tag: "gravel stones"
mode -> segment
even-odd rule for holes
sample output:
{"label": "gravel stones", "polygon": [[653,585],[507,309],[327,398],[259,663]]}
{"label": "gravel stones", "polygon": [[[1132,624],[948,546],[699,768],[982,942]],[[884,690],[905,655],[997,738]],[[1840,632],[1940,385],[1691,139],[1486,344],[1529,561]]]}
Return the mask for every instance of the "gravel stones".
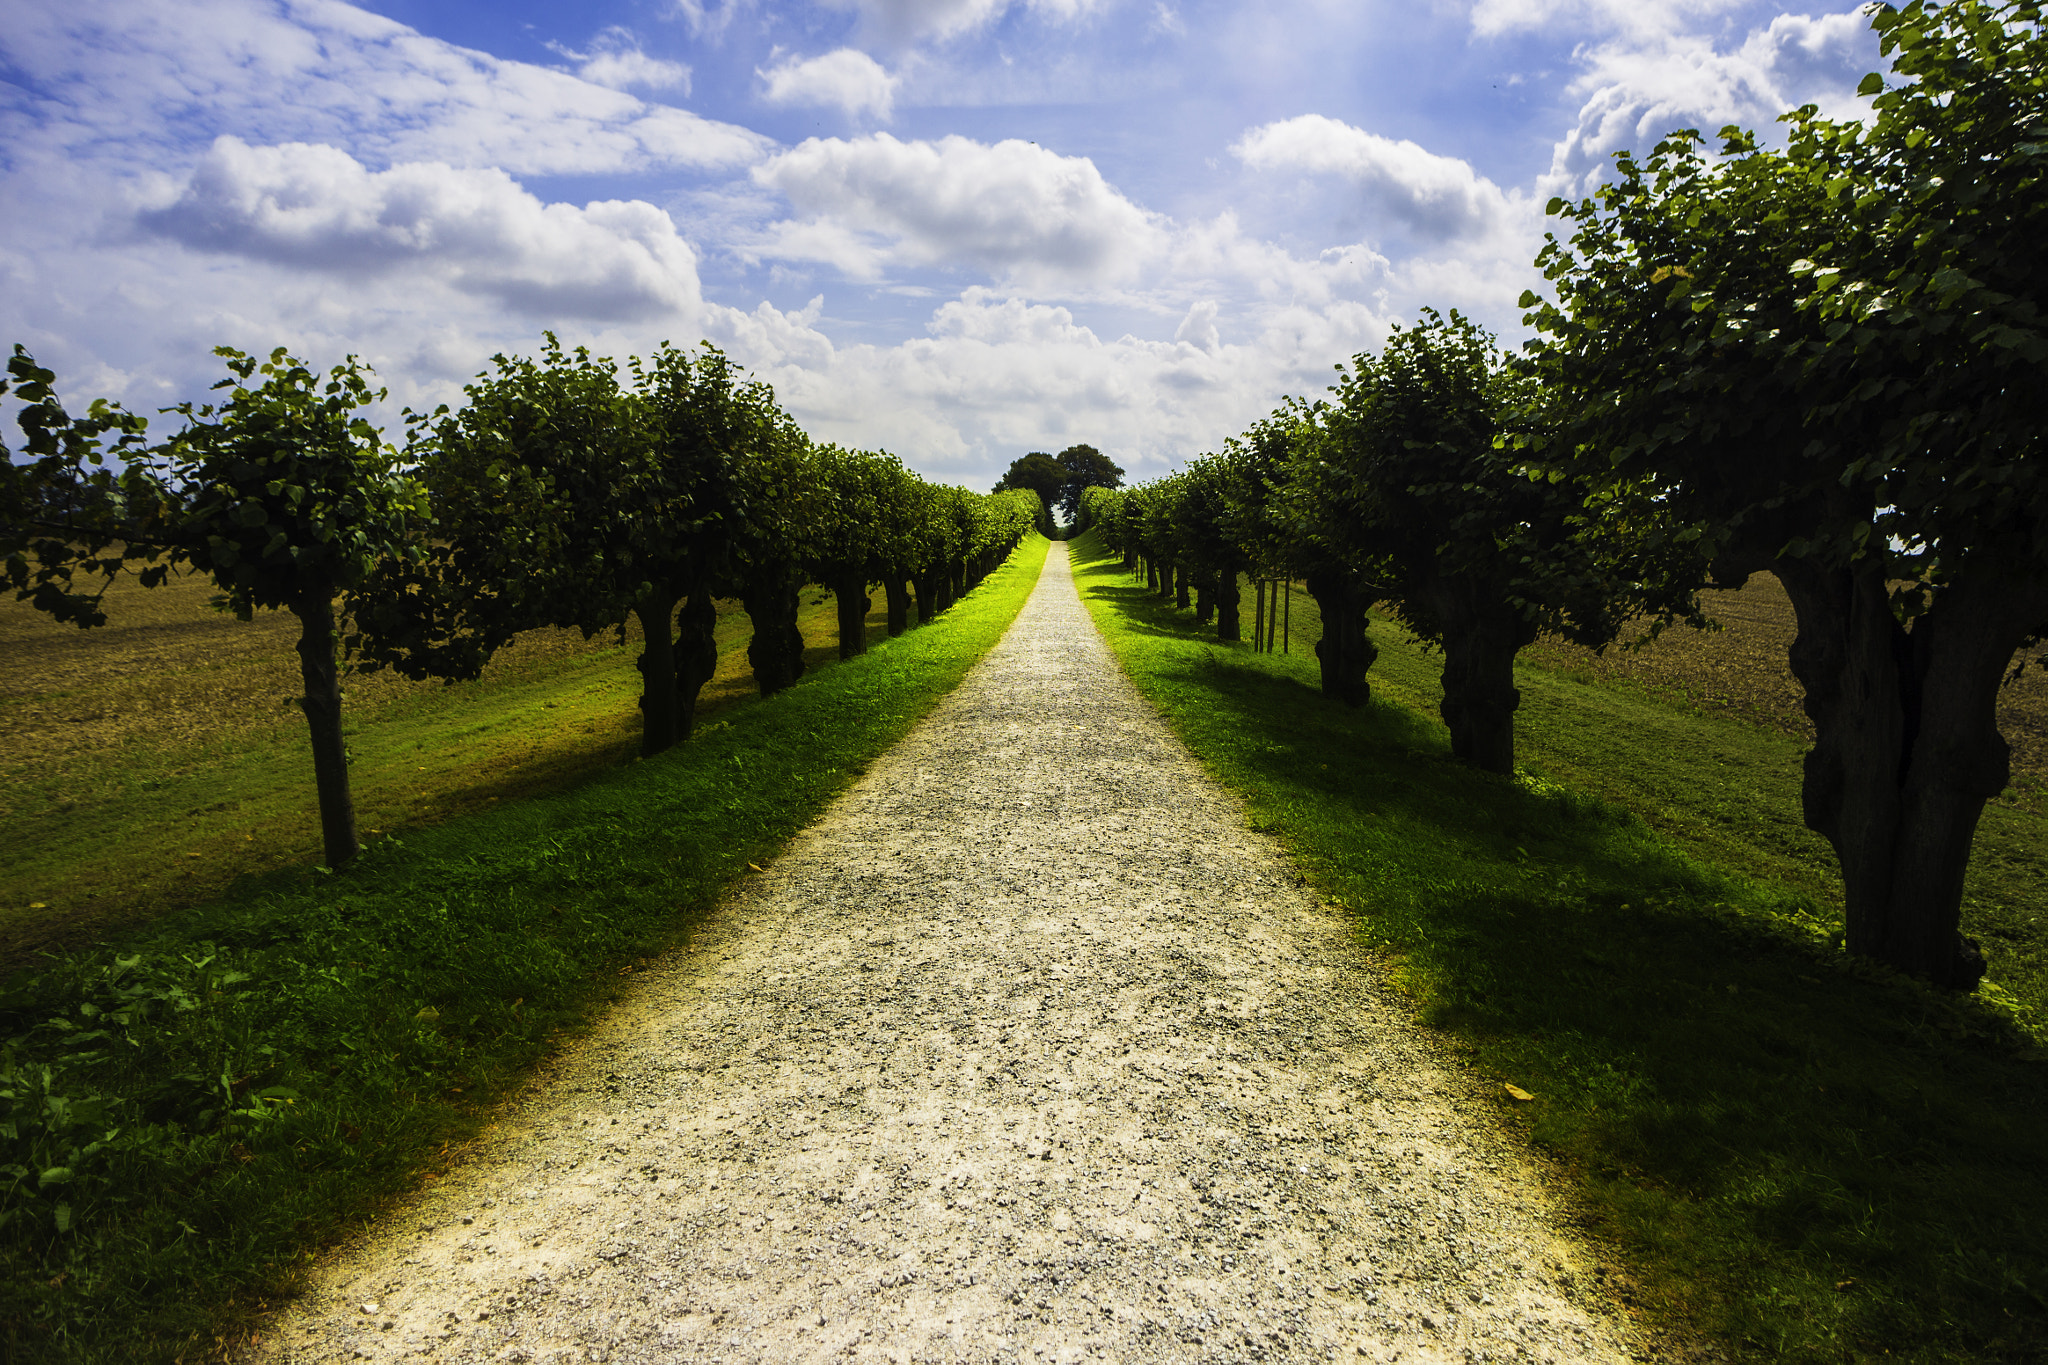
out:
{"label": "gravel stones", "polygon": [[298,1362],[418,1355],[453,1361],[1562,1361],[1627,1359],[1622,1328],[1572,1286],[1595,1282],[1549,1222],[1540,1180],[1488,1118],[1505,1101],[1450,1066],[1360,951],[1341,915],[1317,903],[1129,685],[1092,627],[1058,545],[1012,631],[937,710],[708,923],[691,948],[647,969],[594,1033],[540,1078],[462,1167],[328,1265],[256,1354]]}

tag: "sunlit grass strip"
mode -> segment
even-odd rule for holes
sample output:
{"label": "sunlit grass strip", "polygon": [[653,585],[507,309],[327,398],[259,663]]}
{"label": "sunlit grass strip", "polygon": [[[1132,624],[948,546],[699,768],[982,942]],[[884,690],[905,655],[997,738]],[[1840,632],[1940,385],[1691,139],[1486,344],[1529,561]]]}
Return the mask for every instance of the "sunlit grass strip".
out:
{"label": "sunlit grass strip", "polygon": [[0,1357],[85,1360],[167,1359],[247,1323],[315,1247],[433,1171],[444,1145],[474,1130],[491,1099],[609,995],[621,963],[677,943],[752,862],[761,863],[950,690],[1008,627],[1037,579],[1048,544],[1034,535],[994,575],[937,620],[715,724],[691,743],[561,792],[459,819],[367,854],[357,866],[187,911],[120,947],[64,958],[0,998],[0,1085],[21,1135],[4,1149],[15,1168],[0,1230]]}
{"label": "sunlit grass strip", "polygon": [[[1686,853],[1633,815],[1535,772],[1511,781],[1451,763],[1443,727],[1412,703],[1431,700],[1422,660],[1399,663],[1382,676],[1384,699],[1356,712],[1323,700],[1311,645],[1285,657],[1217,643],[1121,572],[1085,538],[1073,548],[1085,599],[1123,667],[1206,765],[1244,797],[1252,822],[1282,838],[1316,886],[1342,907],[1430,1022],[1494,1085],[1503,1118],[1563,1161],[1586,1229],[1609,1261],[1595,1291],[1630,1300],[1681,1332],[1706,1332],[1740,1358],[1775,1361],[2023,1361],[2048,1355],[2048,1070],[1997,1013],[1849,963],[1808,927],[1817,913],[1809,891],[1742,877]],[[1692,786],[1700,809],[1743,797],[1704,727],[1688,744],[1685,716],[1663,708],[1655,757],[1661,781]],[[1621,712],[1590,705],[1572,716],[1587,732],[1572,747],[1577,763],[1618,770],[1645,762],[1642,737]],[[1570,705],[1563,679],[1543,707]],[[1508,1082],[1537,1097],[1513,1102]]]}

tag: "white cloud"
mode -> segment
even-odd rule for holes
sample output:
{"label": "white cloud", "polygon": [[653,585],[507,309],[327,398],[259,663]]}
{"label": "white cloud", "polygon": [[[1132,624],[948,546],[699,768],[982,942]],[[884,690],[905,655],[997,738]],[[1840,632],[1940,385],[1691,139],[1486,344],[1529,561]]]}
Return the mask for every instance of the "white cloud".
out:
{"label": "white cloud", "polygon": [[574,72],[580,79],[608,88],[622,90],[637,88],[659,91],[674,90],[686,95],[690,90],[691,70],[686,64],[648,56],[631,33],[624,28],[613,26],[599,32],[592,40],[587,51],[576,51],[550,41],[547,46],[577,64]]}
{"label": "white cloud", "polygon": [[853,118],[868,114],[888,119],[899,80],[867,54],[851,48],[843,48],[814,58],[789,60],[759,73],[764,83],[766,98],[774,104],[837,107]]}
{"label": "white cloud", "polygon": [[1461,159],[1433,154],[1414,142],[1393,140],[1320,115],[1306,115],[1250,129],[1230,150],[1254,170],[1282,170],[1341,176],[1358,186],[1377,207],[1414,230],[1441,240],[1486,234],[1509,213],[1508,196]]}
{"label": "white cloud", "polygon": [[812,139],[766,160],[752,172],[758,183],[782,193],[807,222],[874,236],[896,263],[976,268],[1000,279],[1071,285],[1102,285],[1131,277],[1166,244],[1164,225],[1109,185],[1089,158],[1062,156],[1024,141],[1008,140],[991,146],[957,136],[905,143],[883,132],[861,139]]}
{"label": "white cloud", "polygon": [[1723,53],[1707,37],[1685,33],[1643,42],[1616,42],[1582,52],[1583,72],[1566,90],[1583,100],[1576,125],[1557,146],[1547,184],[1561,194],[1583,193],[1597,180],[1613,151],[1628,149],[1644,154],[1667,133],[1690,126],[1710,136],[1732,122],[1768,133],[1778,115],[1801,103],[1814,102],[1833,117],[1857,117],[1864,107],[1854,92],[1859,78],[1878,64],[1877,44],[1860,12],[1818,17],[1780,15],[1768,25],[1749,32],[1739,46]]}
{"label": "white cloud", "polygon": [[1173,340],[1187,343],[1207,352],[1214,352],[1220,349],[1220,333],[1217,325],[1218,305],[1214,300],[1204,299],[1192,304],[1176,331]]}
{"label": "white cloud", "polygon": [[412,162],[374,173],[337,148],[307,144],[254,147],[224,136],[199,163],[176,201],[141,215],[144,227],[196,250],[246,257],[292,267],[354,276],[421,270],[460,292],[488,296],[534,317],[615,320],[696,314],[700,301],[694,255],[664,211],[643,202],[606,201],[587,205],[543,204],[501,171]]}
{"label": "white cloud", "polygon": [[437,160],[458,166],[494,166],[514,174],[611,174],[669,167],[738,168],[758,160],[774,143],[746,129],[639,99],[567,73],[467,50],[334,0],[184,0],[172,7],[151,0],[99,0],[90,6],[14,5],[0,29],[0,56],[37,89],[35,140],[109,162],[150,168],[185,163],[192,143],[228,133],[255,142],[323,142],[342,147],[369,164]]}
{"label": "white cloud", "polygon": [[833,345],[764,305],[751,313],[726,315],[713,329],[722,346],[774,384],[779,397],[819,439],[889,447],[925,473],[982,485],[1018,453],[1086,441],[1102,449],[1138,478],[1157,476],[1180,460],[1209,450],[1271,408],[1286,391],[1320,393],[1334,360],[1383,339],[1386,326],[1366,312],[1349,310],[1339,319],[1288,312],[1253,330],[1244,345],[1204,348],[1188,340],[1154,341],[1127,335],[1107,340],[1066,309],[976,288],[940,306],[927,325],[929,336],[891,346]]}

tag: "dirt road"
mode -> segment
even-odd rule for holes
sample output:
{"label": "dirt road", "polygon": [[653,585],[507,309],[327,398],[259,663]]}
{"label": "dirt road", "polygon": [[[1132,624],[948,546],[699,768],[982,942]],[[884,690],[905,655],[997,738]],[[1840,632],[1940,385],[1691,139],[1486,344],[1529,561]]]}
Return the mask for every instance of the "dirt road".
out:
{"label": "dirt road", "polygon": [[1539,1180],[1488,1120],[1500,1097],[1447,1063],[1356,948],[1341,916],[1317,903],[1122,677],[1076,596],[1061,545],[1014,628],[960,688],[678,954],[647,974],[590,1039],[534,1085],[469,1163],[329,1266],[261,1354],[298,1361],[421,1356],[460,1361],[1559,1361],[1627,1359],[1618,1324],[1597,1315],[1585,1263],[1554,1231]]}

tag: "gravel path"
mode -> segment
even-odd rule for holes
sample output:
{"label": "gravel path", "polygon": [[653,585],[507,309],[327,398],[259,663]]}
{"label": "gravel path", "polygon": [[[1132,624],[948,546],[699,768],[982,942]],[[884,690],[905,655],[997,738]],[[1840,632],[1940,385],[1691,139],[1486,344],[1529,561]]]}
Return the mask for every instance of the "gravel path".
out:
{"label": "gravel path", "polygon": [[1539,1177],[1492,1122],[1502,1099],[1449,1064],[1354,944],[1343,918],[1319,904],[1132,689],[1086,615],[1058,544],[1018,622],[952,696],[704,927],[692,948],[649,970],[591,1036],[542,1076],[458,1170],[325,1268],[258,1354],[295,1361],[424,1356],[457,1361],[805,1361],[1620,1360],[1632,1354],[1583,1257],[1556,1233]]}

